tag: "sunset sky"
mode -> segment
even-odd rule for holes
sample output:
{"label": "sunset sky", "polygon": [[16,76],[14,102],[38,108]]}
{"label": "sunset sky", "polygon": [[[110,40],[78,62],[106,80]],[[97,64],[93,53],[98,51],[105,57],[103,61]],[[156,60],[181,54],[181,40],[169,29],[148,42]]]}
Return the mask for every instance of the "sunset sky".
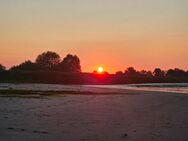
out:
{"label": "sunset sky", "polygon": [[128,67],[132,66],[139,70],[143,69],[152,70],[156,67],[160,67],[166,69],[177,67],[188,70],[188,0],[0,0],[0,63],[4,65],[8,68],[14,64],[18,64],[29,59],[34,61],[37,55],[48,50],[58,52],[62,58],[69,53],[78,55],[81,60],[82,70],[85,72],[91,72],[98,66],[104,66],[105,69],[112,73],[119,70],[123,70]]}

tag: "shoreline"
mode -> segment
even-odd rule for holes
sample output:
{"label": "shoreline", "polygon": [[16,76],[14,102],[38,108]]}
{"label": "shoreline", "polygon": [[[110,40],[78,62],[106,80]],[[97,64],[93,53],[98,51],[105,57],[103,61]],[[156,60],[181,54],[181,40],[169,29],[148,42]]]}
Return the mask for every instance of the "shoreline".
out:
{"label": "shoreline", "polygon": [[0,89],[0,97],[10,97],[29,98],[39,98],[52,96],[56,96],[75,95],[93,95],[97,96],[102,95],[139,95],[143,93],[145,94],[149,94],[153,95],[158,94],[177,95],[187,95],[187,93],[183,93],[183,92],[178,93],[177,91],[173,92],[174,91],[165,91],[145,89],[126,89],[108,88],[94,87],[90,87],[84,88],[83,86],[83,90],[81,87],[78,91],[78,89],[68,90],[45,90],[36,90],[18,89]]}
{"label": "shoreline", "polygon": [[49,84],[25,84],[4,83],[0,84],[0,96],[4,94],[18,94],[22,95],[31,94],[50,95],[65,94],[72,94],[89,95],[93,94],[100,95],[123,94],[127,94],[124,92],[129,92],[131,93],[135,91],[136,92],[141,92],[139,91],[146,92],[150,92],[148,93],[155,92],[169,93],[184,94],[188,94],[188,83],[180,83],[182,84],[176,83],[178,84],[170,83],[161,83],[149,84],[151,83],[145,84],[134,84],[114,85],[69,85]]}
{"label": "shoreline", "polygon": [[188,128],[188,94],[183,94],[134,90],[125,90],[92,88],[90,92],[85,89],[76,93],[75,91],[53,92],[49,93],[44,91],[40,93],[36,91],[22,91],[21,95],[19,89],[15,95],[15,90],[9,91],[6,98],[6,89],[4,97],[0,96],[0,138],[4,141],[23,140],[31,141],[35,140],[40,141],[54,141],[58,140],[79,141],[115,141],[113,140],[121,141],[125,140],[132,141],[159,141],[163,140],[184,141],[188,141],[188,136],[187,132]]}

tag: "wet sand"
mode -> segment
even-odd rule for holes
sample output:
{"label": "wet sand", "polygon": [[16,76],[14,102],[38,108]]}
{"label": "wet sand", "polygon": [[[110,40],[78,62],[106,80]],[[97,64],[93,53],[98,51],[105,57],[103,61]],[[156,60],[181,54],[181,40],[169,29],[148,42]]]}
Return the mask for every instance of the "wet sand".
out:
{"label": "wet sand", "polygon": [[110,90],[111,94],[105,89],[97,89],[97,93],[95,94],[90,93],[89,95],[68,94],[64,93],[59,95],[38,97],[0,97],[0,141],[61,141],[124,141],[188,141],[188,95],[186,94],[169,93],[159,92],[138,91],[130,90]]}

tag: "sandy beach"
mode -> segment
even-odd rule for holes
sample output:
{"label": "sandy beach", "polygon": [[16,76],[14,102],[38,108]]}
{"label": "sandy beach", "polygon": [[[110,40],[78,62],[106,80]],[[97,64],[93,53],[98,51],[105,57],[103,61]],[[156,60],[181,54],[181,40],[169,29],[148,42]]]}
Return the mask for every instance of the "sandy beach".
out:
{"label": "sandy beach", "polygon": [[98,89],[93,88],[99,93],[93,94],[69,94],[63,93],[63,94],[38,97],[3,97],[1,94],[0,101],[0,141],[68,141],[147,141],[188,141],[188,95],[175,93],[128,90],[124,90],[110,89],[111,94],[107,89]]}

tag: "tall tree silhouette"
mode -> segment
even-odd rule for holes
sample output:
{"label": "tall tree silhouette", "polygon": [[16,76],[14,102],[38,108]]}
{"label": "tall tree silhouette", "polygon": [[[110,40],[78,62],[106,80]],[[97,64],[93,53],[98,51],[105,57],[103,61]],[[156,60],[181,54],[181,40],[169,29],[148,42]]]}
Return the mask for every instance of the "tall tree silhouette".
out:
{"label": "tall tree silhouette", "polygon": [[165,76],[165,72],[160,69],[161,68],[156,68],[153,73],[155,77],[164,77]]}
{"label": "tall tree silhouette", "polygon": [[60,56],[56,53],[54,52],[48,51],[46,52],[45,52],[39,55],[36,60],[36,64],[39,65],[42,69],[47,70],[53,70],[55,66],[59,64],[61,60]]}
{"label": "tall tree silhouette", "polygon": [[136,70],[135,71],[134,67],[129,67],[125,70],[124,74],[128,76],[133,76],[138,74]]}
{"label": "tall tree silhouette", "polygon": [[59,70],[63,72],[81,72],[81,70],[80,59],[75,55],[68,54],[59,65],[58,67],[58,71]]}

